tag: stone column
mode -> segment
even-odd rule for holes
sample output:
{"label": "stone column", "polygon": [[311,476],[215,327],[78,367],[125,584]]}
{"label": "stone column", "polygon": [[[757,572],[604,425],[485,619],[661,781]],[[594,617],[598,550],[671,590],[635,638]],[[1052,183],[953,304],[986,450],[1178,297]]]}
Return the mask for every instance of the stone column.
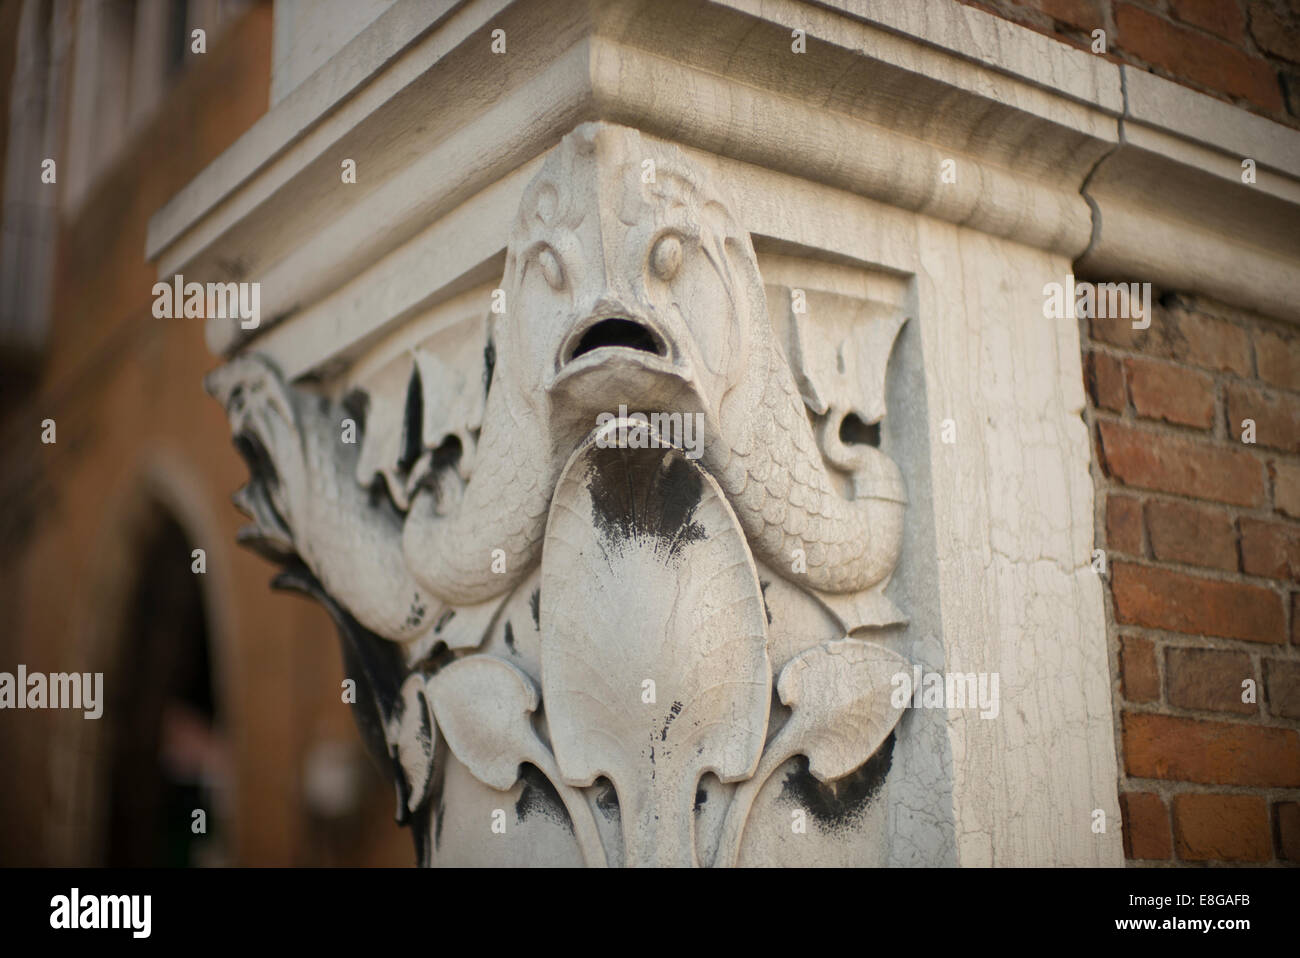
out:
{"label": "stone column", "polygon": [[[286,567],[276,583],[315,595],[336,617],[362,735],[395,782],[398,820],[411,826],[420,864],[755,865],[1119,864],[1121,856],[1109,675],[1076,319],[1047,315],[1044,290],[1093,260],[1125,280],[1187,281],[1220,295],[1242,282],[1232,233],[1205,237],[1194,277],[1176,256],[1148,255],[1138,275],[1119,275],[1144,219],[1120,166],[1167,166],[1199,188],[1224,173],[1227,145],[1160,153],[1122,141],[1122,68],[952,2],[911,4],[866,18],[850,3],[465,2],[389,4],[295,88],[280,91],[269,115],[154,217],[148,248],[163,281],[258,283],[258,310],[208,320],[209,345],[224,363],[207,380],[251,468],[237,501],[253,520],[244,540]],[[1270,256],[1296,262],[1298,236],[1264,189],[1252,196],[1279,239]],[[1257,301],[1296,309],[1285,280],[1252,285]],[[1196,212],[1171,200],[1159,215],[1174,225]]]}

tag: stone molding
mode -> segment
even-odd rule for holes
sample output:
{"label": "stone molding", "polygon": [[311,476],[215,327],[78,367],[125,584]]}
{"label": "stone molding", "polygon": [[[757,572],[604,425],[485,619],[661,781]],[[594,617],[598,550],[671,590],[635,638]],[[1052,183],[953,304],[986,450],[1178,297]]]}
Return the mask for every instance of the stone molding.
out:
{"label": "stone molding", "polygon": [[[455,278],[433,277],[426,294],[493,272],[483,265],[501,250],[500,218],[514,206],[501,185],[584,118],[624,123],[715,154],[1066,255],[1105,277],[1195,290],[1287,318],[1294,317],[1300,258],[1300,134],[1140,71],[1119,66],[954,2],[886,5],[868,18],[841,8],[795,3],[677,3],[675,10],[563,0],[546,6],[544,30],[527,3],[396,4],[281,103],[154,217],[147,248],[163,275],[180,271],[213,280],[266,277],[265,314],[273,320],[304,311],[395,250],[426,235],[430,224],[459,212],[495,238],[466,244]],[[466,65],[497,23],[515,44],[491,84]],[[780,63],[793,24],[806,31],[818,67],[798,75]],[[341,157],[356,159],[362,178],[352,192],[330,189]],[[934,171],[944,157],[957,161],[958,182],[943,190]],[[421,123],[409,123],[414,102],[451,103]],[[241,339],[220,326],[209,332],[212,348],[225,353]],[[1256,159],[1257,184],[1240,184],[1240,163]],[[829,92],[814,81],[828,74],[837,78]]]}
{"label": "stone molding", "polygon": [[[888,5],[865,16],[854,4],[732,0],[651,4],[570,0],[546,3],[395,3],[154,217],[147,247],[163,278],[261,282],[263,321],[256,331],[210,319],[208,344],[227,361],[211,382],[237,423],[256,412],[269,431],[252,450],[255,483],[239,502],[258,519],[257,545],[291,567],[280,582],[318,595],[340,622],[347,666],[382,693],[358,704],[358,722],[375,752],[391,756],[403,818],[414,823],[421,861],[520,863],[499,847],[468,843],[476,821],[457,810],[493,808],[503,791],[529,809],[544,795],[574,829],[535,823],[525,846],[542,861],[598,864],[592,828],[609,863],[870,864],[1118,864],[1122,858],[1102,590],[1091,564],[1094,523],[1077,326],[1043,318],[1041,288],[1074,270],[1206,291],[1234,303],[1293,318],[1295,263],[1295,132],[1217,104],[1223,121],[1201,118],[1206,99],[952,2]],[[459,449],[460,459],[438,459],[441,502],[472,494],[492,414],[475,388],[497,289],[511,301],[520,245],[510,239],[563,139],[592,120],[636,130],[647,156],[675,156],[699,178],[721,185],[780,356],[831,489],[842,497],[908,505],[880,568],[849,589],[802,588],[782,574],[723,462],[703,465],[697,500],[717,546],[748,556],[768,611],[768,680],[779,693],[766,750],[727,744],[705,778],[693,844],[653,828],[655,803],[628,763],[548,728],[545,625],[563,619],[566,562],[532,565],[537,536],[523,535],[524,574],[503,597],[449,589],[434,573],[458,557],[444,548],[436,562],[400,540],[427,477],[415,473],[426,454]],[[830,809],[815,754],[782,751],[799,730],[798,689],[816,687],[820,713],[836,702],[823,686],[784,677],[791,662],[837,641],[832,666],[888,661],[928,671],[1002,675],[1002,720],[951,707],[863,717],[856,727],[875,750],[831,790],[854,807],[848,841],[832,816],[806,837],[787,835],[791,807]],[[579,432],[519,460],[551,464],[544,482],[589,510],[582,484],[565,483],[593,452]],[[486,751],[439,704],[488,690],[512,707]],[[1257,159],[1258,184],[1225,203],[1211,198],[1234,178],[1238,151]],[[386,525],[349,526],[379,487],[393,504]],[[340,419],[363,409],[360,447],[338,449]],[[485,71],[491,30],[505,29],[511,52]],[[511,753],[542,776],[510,779],[494,760]],[[421,380],[419,448],[410,447],[413,373]],[[749,837],[740,842],[726,807],[743,793]],[[609,823],[624,795],[637,795],[626,833]],[[356,161],[357,184],[339,185],[339,162]],[[728,712],[760,721],[754,695]],[[790,53],[791,29],[806,30],[807,54]],[[292,479],[321,495],[271,493]],[[583,535],[570,528],[554,547],[557,555]],[[951,157],[957,181],[944,185],[937,172]],[[847,441],[846,416],[867,432]]]}

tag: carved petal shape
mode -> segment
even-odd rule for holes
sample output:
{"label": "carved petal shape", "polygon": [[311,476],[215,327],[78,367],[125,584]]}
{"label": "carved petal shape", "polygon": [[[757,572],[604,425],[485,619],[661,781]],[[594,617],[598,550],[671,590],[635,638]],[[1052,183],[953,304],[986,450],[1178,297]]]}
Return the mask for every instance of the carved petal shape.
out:
{"label": "carved petal shape", "polygon": [[837,780],[860,766],[880,747],[903,713],[891,703],[892,676],[911,669],[906,659],[881,645],[847,637],[815,647],[796,656],[783,668],[777,687],[782,702],[793,709],[792,717],[779,737],[791,739],[791,754],[805,754],[809,759],[809,771],[821,782]]}
{"label": "carved petal shape", "polygon": [[482,351],[486,336],[480,325],[474,325],[472,336],[467,335],[458,343],[454,352],[444,357],[428,349],[415,349],[414,356],[421,379],[424,409],[421,416],[422,432],[421,441],[425,449],[436,449],[447,439],[454,436],[461,441],[461,458],[457,468],[463,478],[469,478],[474,448],[470,433],[481,426],[484,409],[483,368]]}
{"label": "carved petal shape", "polygon": [[845,776],[869,760],[896,725],[904,710],[892,704],[892,676],[911,667],[905,658],[879,644],[846,637],[814,647],[794,656],[781,671],[777,691],[783,703],[792,708],[791,718],[767,746],[755,775],[735,790],[724,824],[715,863],[727,867],[736,863],[749,810],[766,780],[788,759],[801,753],[809,758],[809,770],[820,782],[832,781]]}
{"label": "carved petal shape", "polygon": [[398,357],[364,385],[367,402],[365,423],[360,452],[354,474],[357,482],[364,488],[369,488],[377,476],[382,478],[398,509],[406,509],[408,505],[399,468],[403,450],[403,416],[412,362],[409,357]]}
{"label": "carved petal shape", "polygon": [[404,512],[409,508],[413,490],[424,472],[433,467],[429,454],[453,436],[461,447],[455,470],[462,481],[470,478],[475,451],[474,434],[481,427],[484,407],[484,368],[483,349],[487,338],[482,317],[476,317],[438,333],[376,369],[364,371],[351,385],[366,396],[365,429],[354,478],[366,489],[381,475],[397,508]]}
{"label": "carved petal shape", "polygon": [[487,655],[474,655],[456,661],[425,680],[438,725],[454,756],[481,782],[501,791],[514,787],[522,763],[534,765],[551,781],[566,808],[585,862],[591,867],[605,867],[606,860],[593,814],[581,793],[562,782],[552,754],[536,734],[530,717],[538,705],[537,689],[528,675],[507,661]]}
{"label": "carved petal shape", "polygon": [[533,731],[530,715],[538,706],[538,695],[530,679],[520,670],[503,660],[487,656],[470,656],[449,664],[427,680],[438,725],[451,750],[476,778],[493,788],[504,791],[512,787],[518,779],[518,767],[543,747]]}
{"label": "carved petal shape", "polygon": [[694,865],[693,807],[698,780],[708,770],[727,782],[747,777],[755,769],[766,733],[771,679],[766,647],[766,619],[755,566],[737,519],[715,481],[679,450],[655,440],[652,449],[615,448],[617,420],[589,438],[570,459],[558,483],[549,518],[543,556],[540,612],[542,681],[549,728],[558,765],[567,783],[586,786],[602,775],[612,780],[619,797],[627,864]]}
{"label": "carved petal shape", "polygon": [[866,423],[877,422],[885,416],[885,372],[895,340],[906,317],[896,312],[884,312],[871,308],[859,298],[818,291],[807,291],[808,312],[795,316],[792,325],[791,360],[801,392],[814,413],[823,414],[829,409],[854,413]]}
{"label": "carved petal shape", "polygon": [[394,738],[397,757],[404,776],[408,792],[405,801],[407,811],[413,813],[427,798],[433,781],[436,731],[426,697],[424,681],[420,675],[410,675],[401,687],[401,710],[397,719]]}

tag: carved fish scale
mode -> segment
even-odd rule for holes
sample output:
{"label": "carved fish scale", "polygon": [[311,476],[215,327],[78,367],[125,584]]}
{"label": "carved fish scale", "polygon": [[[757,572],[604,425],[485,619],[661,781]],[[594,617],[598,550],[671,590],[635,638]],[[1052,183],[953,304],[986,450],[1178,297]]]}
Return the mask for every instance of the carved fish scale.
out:
{"label": "carved fish scale", "polygon": [[[717,476],[758,556],[791,581],[826,592],[855,592],[877,584],[895,565],[901,543],[903,495],[896,469],[883,481],[874,473],[856,479],[857,497],[847,500],[835,490],[812,433],[807,411],[788,363],[773,337],[754,251],[747,233],[726,213],[728,236],[711,238],[730,255],[727,290],[742,349],[740,362],[709,355],[693,368],[725,364],[730,377],[716,387],[688,378],[710,420],[703,462]],[[551,357],[510,348],[534,315],[522,288],[526,250],[540,241],[535,223],[527,230],[517,227],[506,269],[507,301],[516,304],[498,327],[500,359],[488,401],[474,475],[455,514],[439,516],[428,493],[413,502],[405,532],[405,553],[422,586],[451,604],[477,603],[507,592],[537,563],[546,510],[565,450],[562,435],[553,432],[545,404],[526,392],[537,378],[514,367],[521,362],[548,364]],[[617,167],[627,158],[658,152],[661,178],[668,170],[707,199],[710,208],[729,209],[700,172],[691,168],[678,149],[647,144],[636,131],[596,124],[567,138],[530,187],[539,197],[579,189],[572,170],[585,162]],[[693,313],[690,301],[675,339],[708,339],[704,324],[725,322],[709,310]],[[628,303],[605,289],[595,298],[654,320],[664,309],[652,301]],[[592,221],[600,219],[601,209],[581,210],[580,193],[560,205]],[[492,571],[485,549],[502,548],[507,556],[507,572]],[[603,261],[617,258],[604,247],[583,250],[587,258]],[[603,226],[592,242],[609,245],[617,231]],[[704,257],[709,244],[703,241],[684,255]],[[592,202],[607,198],[607,187],[592,194]],[[683,344],[668,342],[669,352],[676,356]],[[607,396],[602,405],[613,408],[617,397]]]}

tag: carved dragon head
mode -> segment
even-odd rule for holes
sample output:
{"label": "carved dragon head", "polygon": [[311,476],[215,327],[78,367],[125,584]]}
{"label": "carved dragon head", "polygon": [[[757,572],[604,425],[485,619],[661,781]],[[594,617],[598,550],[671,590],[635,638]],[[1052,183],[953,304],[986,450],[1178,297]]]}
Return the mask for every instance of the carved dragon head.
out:
{"label": "carved dragon head", "polygon": [[510,235],[504,280],[508,306],[490,330],[501,363],[523,379],[526,394],[550,396],[553,415],[572,415],[590,427],[592,414],[620,403],[716,413],[724,397],[745,371],[753,322],[767,322],[763,289],[749,235],[736,221],[723,197],[681,151],[623,127],[588,122],[564,138],[526,191]]}

